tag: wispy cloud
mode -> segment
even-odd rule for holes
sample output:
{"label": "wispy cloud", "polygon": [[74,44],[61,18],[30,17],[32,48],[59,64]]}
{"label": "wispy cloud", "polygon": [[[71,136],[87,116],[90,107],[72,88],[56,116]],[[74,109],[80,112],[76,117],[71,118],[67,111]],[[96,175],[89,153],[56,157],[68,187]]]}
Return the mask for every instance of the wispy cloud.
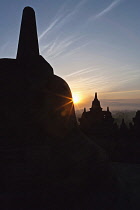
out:
{"label": "wispy cloud", "polygon": [[64,20],[66,23],[67,19],[70,19],[68,18],[72,17],[76,14],[77,14],[79,10],[87,1],[88,0],[83,0],[79,2],[75,7],[76,8],[72,8],[71,12],[66,15]]}
{"label": "wispy cloud", "polygon": [[67,49],[68,48],[82,38],[84,36],[71,36],[67,37],[65,39],[61,40],[61,37],[58,37],[53,41],[47,45],[43,48],[43,52],[46,58],[47,57],[54,58],[65,52]]}
{"label": "wispy cloud", "polygon": [[[72,90],[72,91],[76,92],[78,91],[82,93],[82,94],[86,94],[86,92],[93,92],[93,90],[100,91],[104,89],[108,86],[108,80],[102,72],[100,73],[99,73],[101,69],[98,67],[87,67],[89,68],[82,69],[68,75],[67,74],[67,78],[65,75],[66,80],[68,80],[70,86]],[[85,76],[87,77],[83,77],[83,74],[89,73],[92,72],[92,76],[90,75]],[[97,73],[98,71],[98,75]],[[76,77],[73,77],[74,76]]]}
{"label": "wispy cloud", "polygon": [[120,0],[116,0],[114,1],[106,8],[95,16],[95,18],[100,18],[101,17],[112,10],[114,8],[122,1]]}
{"label": "wispy cloud", "polygon": [[39,37],[39,41],[50,31],[54,28],[61,18],[61,16],[58,17],[54,20],[53,21],[48,27],[47,29],[43,31]]}
{"label": "wispy cloud", "polygon": [[65,9],[66,3],[62,5],[58,11],[54,18],[50,24],[39,36],[39,42],[43,37],[44,39],[44,36],[48,34],[60,21],[61,23],[61,20],[63,17],[64,16],[63,11]]}
{"label": "wispy cloud", "polygon": [[128,93],[140,93],[140,90],[130,90],[126,91],[118,91],[112,92],[112,91],[104,93],[106,94],[110,94],[115,93],[120,94],[125,93],[123,94]]}
{"label": "wispy cloud", "polygon": [[74,76],[78,74],[79,76],[79,74],[83,74],[89,72],[90,71],[94,71],[92,70],[88,70],[92,68],[93,67],[87,67],[89,68],[85,68],[74,72],[70,74],[64,76],[66,79],[66,77],[70,77]]}
{"label": "wispy cloud", "polygon": [[[96,68],[95,66],[91,68],[89,67],[82,69],[72,73],[65,76],[66,79],[70,85],[71,89],[75,92],[75,91],[79,91],[83,93],[81,94],[86,94],[87,91],[89,95],[94,89],[98,92],[116,92],[121,92],[124,94],[133,92],[138,95],[139,91],[138,88],[136,91],[137,85],[133,85],[133,90],[131,86],[131,90],[127,91],[128,87],[130,90],[130,85],[132,86],[133,82],[137,84],[138,76],[138,72],[133,70],[128,71],[129,66],[120,66],[121,71],[120,71],[114,75],[114,72],[117,72],[116,68],[112,69],[112,73],[111,75],[110,69],[105,70],[102,66]],[[127,67],[127,72],[125,71],[126,67]],[[90,71],[92,71],[91,75]]]}
{"label": "wispy cloud", "polygon": [[88,0],[84,0],[80,1],[74,8],[70,8],[72,9],[66,14],[66,10],[63,5],[58,12],[58,13],[55,18],[46,29],[40,34],[39,39],[40,40],[45,36],[57,26],[58,27],[59,27],[65,24],[65,22],[66,24],[68,20],[76,15],[80,9],[87,1]]}
{"label": "wispy cloud", "polygon": [[99,18],[105,15],[111,11],[113,9],[121,2],[123,1],[121,0],[116,0],[114,1],[107,7],[97,14],[89,18],[91,19],[88,20],[94,20]]}
{"label": "wispy cloud", "polygon": [[66,56],[71,56],[77,53],[83,49],[81,48],[87,47],[91,42],[92,44],[92,41],[88,41],[86,42],[83,44],[82,44],[78,47],[73,48],[73,49],[68,51],[65,55]]}

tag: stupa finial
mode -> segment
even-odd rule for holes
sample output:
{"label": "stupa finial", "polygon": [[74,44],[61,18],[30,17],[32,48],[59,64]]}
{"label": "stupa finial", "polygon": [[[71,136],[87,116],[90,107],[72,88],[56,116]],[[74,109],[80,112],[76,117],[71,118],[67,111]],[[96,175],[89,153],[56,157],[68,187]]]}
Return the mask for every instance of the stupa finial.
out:
{"label": "stupa finial", "polygon": [[30,7],[25,7],[23,11],[22,20],[21,24],[19,40],[18,47],[17,55],[17,59],[31,58],[39,56],[39,50],[38,41],[37,32],[36,23],[35,14],[34,10]]}

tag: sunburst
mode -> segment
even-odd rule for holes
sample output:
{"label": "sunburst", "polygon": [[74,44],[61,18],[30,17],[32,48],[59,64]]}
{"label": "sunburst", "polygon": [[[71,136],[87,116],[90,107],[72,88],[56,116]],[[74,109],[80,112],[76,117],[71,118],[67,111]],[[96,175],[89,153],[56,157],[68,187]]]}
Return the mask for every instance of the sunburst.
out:
{"label": "sunburst", "polygon": [[79,93],[74,93],[72,94],[73,98],[74,99],[72,99],[74,104],[79,104],[81,100],[81,97]]}

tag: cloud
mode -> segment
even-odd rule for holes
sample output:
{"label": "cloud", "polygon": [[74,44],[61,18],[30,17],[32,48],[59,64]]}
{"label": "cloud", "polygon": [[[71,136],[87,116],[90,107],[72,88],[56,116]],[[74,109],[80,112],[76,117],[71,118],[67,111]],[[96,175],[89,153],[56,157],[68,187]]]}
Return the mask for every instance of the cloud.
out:
{"label": "cloud", "polygon": [[140,90],[130,90],[126,91],[117,91],[113,92],[109,91],[111,92],[107,92],[104,94],[114,94],[112,93],[116,94],[120,94],[124,93],[122,94],[131,93],[140,93]]}
{"label": "cloud", "polygon": [[77,53],[79,53],[77,52],[82,50],[82,48],[87,47],[91,42],[92,44],[92,41],[88,41],[86,42],[83,44],[82,44],[78,47],[76,47],[66,53],[65,56],[71,56]]}
{"label": "cloud", "polygon": [[70,46],[75,43],[83,37],[84,36],[70,36],[68,37],[64,38],[66,39],[61,40],[61,37],[57,37],[56,39],[44,47],[42,51],[44,52],[45,57],[46,57],[54,58],[65,52],[69,46]]}
{"label": "cloud", "polygon": [[[74,76],[78,74],[79,76],[79,74],[83,74],[89,72],[89,70],[90,69],[93,67],[89,67],[87,68],[85,68],[81,70],[79,70],[70,74],[64,76],[65,78],[68,77]],[[90,70],[90,71],[94,71],[92,70]]]}
{"label": "cloud", "polygon": [[39,37],[39,41],[50,31],[52,30],[59,21],[61,18],[61,16],[60,16],[54,20],[49,26],[46,30],[43,31]]}
{"label": "cloud", "polygon": [[43,31],[40,35],[39,37],[39,41],[53,29],[55,28],[53,27],[57,27],[55,26],[59,27],[66,23],[72,16],[73,18],[75,14],[76,15],[80,9],[87,1],[88,0],[83,0],[79,2],[75,7],[76,8],[72,8],[69,13],[65,14],[66,12],[65,8],[64,7],[63,5],[58,12],[58,15],[56,17],[48,27],[48,28]]}
{"label": "cloud", "polygon": [[67,15],[66,16],[64,20],[65,21],[69,18],[74,16],[76,13],[77,15],[77,13],[81,7],[85,4],[87,0],[83,0],[81,1],[76,5],[74,9],[72,9],[72,11]]}
{"label": "cloud", "polygon": [[103,10],[97,14],[91,17],[90,20],[93,20],[94,18],[94,20],[99,18],[103,16],[108,13],[118,5],[122,0],[116,0],[114,1],[107,7]]}
{"label": "cloud", "polygon": [[[73,79],[69,78],[65,78],[69,80],[69,84],[72,89],[74,92],[79,91],[83,94],[87,94],[88,91],[88,94],[94,90],[100,90],[100,91],[104,89],[108,84],[108,80],[102,75],[95,74],[99,71],[99,68],[93,68],[92,66],[92,70],[89,68],[77,71],[72,74],[69,75],[72,76],[76,75],[75,76]],[[91,70],[94,74],[94,76],[89,76],[89,75],[86,77],[81,77],[82,74],[85,74],[91,72]]]}

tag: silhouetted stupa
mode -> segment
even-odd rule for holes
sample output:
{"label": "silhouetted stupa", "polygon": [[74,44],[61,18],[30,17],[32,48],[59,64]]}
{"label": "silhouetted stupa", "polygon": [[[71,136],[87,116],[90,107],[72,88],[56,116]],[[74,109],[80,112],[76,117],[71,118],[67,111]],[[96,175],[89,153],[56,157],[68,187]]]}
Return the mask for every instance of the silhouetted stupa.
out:
{"label": "silhouetted stupa", "polygon": [[[77,206],[82,207],[83,203],[89,206],[89,195],[94,197],[93,201],[90,199],[93,203],[94,209],[99,209],[99,206],[110,206],[114,195],[110,194],[110,190],[113,186],[113,181],[106,153],[100,147],[93,143],[80,132],[77,125],[71,92],[69,87],[65,81],[54,74],[51,66],[39,53],[38,41],[36,28],[35,15],[34,11],[31,7],[26,7],[23,12],[18,48],[16,59],[0,59],[1,95],[1,101],[0,122],[1,126],[0,157],[1,161],[0,166],[1,170],[0,179],[0,197],[5,204],[15,209],[15,205],[19,209],[53,209],[65,209],[69,204],[69,209],[78,209]],[[107,197],[103,204],[99,201],[104,193]],[[83,196],[84,200],[81,199]]]}
{"label": "silhouetted stupa", "polygon": [[3,125],[8,131],[13,133],[16,129],[21,131],[17,132],[23,136],[22,127],[24,127],[24,135],[27,131],[28,135],[32,132],[32,127],[36,126],[42,128],[45,124],[45,133],[47,127],[47,133],[53,136],[64,136],[71,128],[76,126],[76,119],[73,105],[71,92],[66,82],[59,77],[53,74],[53,70],[49,63],[41,56],[39,55],[39,51],[37,34],[36,27],[35,14],[32,8],[26,7],[23,12],[17,55],[17,59],[1,59],[0,61],[2,76],[3,85],[2,94],[4,98],[2,105]]}
{"label": "silhouetted stupa", "polygon": [[100,102],[97,97],[97,92],[95,92],[95,97],[92,103],[92,107],[89,109],[94,112],[94,111],[97,112],[101,112],[102,110],[101,105],[100,107]]}
{"label": "silhouetted stupa", "polygon": [[84,108],[84,112],[82,114],[81,118],[79,120],[81,129],[85,132],[91,134],[98,134],[103,135],[106,131],[106,133],[109,132],[110,129],[112,129],[114,120],[110,111],[109,112],[109,107],[107,107],[107,111],[102,111],[102,109],[100,103],[100,102],[97,97],[97,93],[96,91],[94,100],[92,101],[92,105],[89,112],[88,110],[87,113],[85,109]]}

